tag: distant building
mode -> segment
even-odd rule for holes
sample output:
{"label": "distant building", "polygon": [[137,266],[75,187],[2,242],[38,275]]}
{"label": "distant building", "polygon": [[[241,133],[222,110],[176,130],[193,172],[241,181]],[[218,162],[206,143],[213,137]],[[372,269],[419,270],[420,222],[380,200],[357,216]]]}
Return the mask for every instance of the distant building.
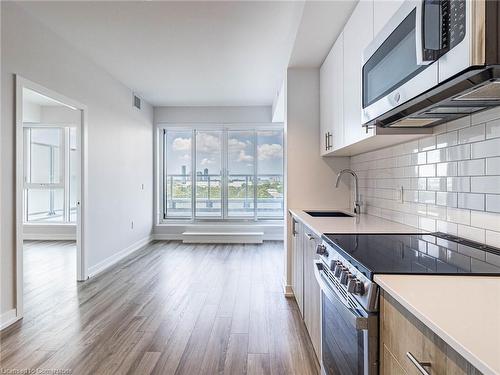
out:
{"label": "distant building", "polygon": [[187,170],[186,165],[182,165],[181,168],[181,172],[183,183],[186,184],[187,180]]}

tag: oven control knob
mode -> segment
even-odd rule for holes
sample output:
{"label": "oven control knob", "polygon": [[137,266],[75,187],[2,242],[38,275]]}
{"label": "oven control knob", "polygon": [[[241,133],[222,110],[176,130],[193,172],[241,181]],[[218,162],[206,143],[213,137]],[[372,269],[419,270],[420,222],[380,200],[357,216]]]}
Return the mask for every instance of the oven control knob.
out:
{"label": "oven control knob", "polygon": [[334,267],[334,276],[338,278],[340,277],[341,273],[345,268],[340,261],[336,261]]}
{"label": "oven control knob", "polygon": [[349,280],[347,288],[348,292],[358,295],[362,296],[365,292],[365,287],[363,282],[354,278],[353,278]]}
{"label": "oven control knob", "polygon": [[321,244],[318,244],[316,249],[316,253],[320,255],[328,257],[328,253],[325,245]]}
{"label": "oven control knob", "polygon": [[347,268],[346,268],[341,272],[340,277],[340,283],[347,286],[349,278],[351,277],[351,273],[349,272]]}
{"label": "oven control knob", "polygon": [[356,283],[358,281],[356,277],[352,276],[354,277],[349,278],[347,285],[347,292],[352,293],[356,292],[355,291]]}

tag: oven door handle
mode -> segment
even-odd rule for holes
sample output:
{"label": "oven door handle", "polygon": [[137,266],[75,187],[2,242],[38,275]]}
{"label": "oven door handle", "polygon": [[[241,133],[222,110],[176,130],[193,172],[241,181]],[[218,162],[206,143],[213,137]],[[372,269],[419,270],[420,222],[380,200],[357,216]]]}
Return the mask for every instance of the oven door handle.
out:
{"label": "oven door handle", "polygon": [[326,281],[322,271],[323,267],[323,262],[316,260],[314,262],[314,271],[315,277],[320,287],[325,296],[333,303],[340,303],[350,312],[349,316],[352,317],[351,324],[355,326],[357,330],[368,330],[368,318],[360,316],[352,307],[348,305],[348,302],[343,300],[334,289],[330,286],[328,281]]}

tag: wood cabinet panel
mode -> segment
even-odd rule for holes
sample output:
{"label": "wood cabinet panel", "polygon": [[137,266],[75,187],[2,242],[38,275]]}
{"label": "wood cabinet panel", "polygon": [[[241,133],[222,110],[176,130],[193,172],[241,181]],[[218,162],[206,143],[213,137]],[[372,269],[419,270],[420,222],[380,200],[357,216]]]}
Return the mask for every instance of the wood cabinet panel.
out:
{"label": "wood cabinet panel", "polygon": [[381,374],[398,373],[392,360],[386,352],[389,352],[400,365],[406,375],[421,375],[421,373],[406,355],[408,351],[420,362],[429,362],[431,365],[428,373],[435,374],[474,375],[479,373],[473,366],[422,323],[412,315],[396,301],[386,293],[382,291],[380,303],[380,346],[383,350],[381,356]]}

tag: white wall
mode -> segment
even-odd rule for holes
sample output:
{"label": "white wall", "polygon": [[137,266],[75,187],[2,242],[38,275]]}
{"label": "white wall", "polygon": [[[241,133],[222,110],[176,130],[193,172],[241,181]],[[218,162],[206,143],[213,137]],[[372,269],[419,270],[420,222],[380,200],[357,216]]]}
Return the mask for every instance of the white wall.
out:
{"label": "white wall", "polygon": [[271,106],[256,106],[212,107],[192,107],[188,106],[182,107],[154,107],[154,120],[155,124],[162,123],[170,123],[174,124],[191,123],[202,124],[206,123],[213,124],[227,124],[250,123],[272,123],[272,110]]}
{"label": "white wall", "polygon": [[[286,172],[286,209],[301,209],[350,208],[349,183],[348,179],[343,180],[339,189],[335,188],[336,175],[340,170],[349,166],[349,158],[324,158],[320,157],[319,98],[319,69],[288,68],[285,91],[286,115],[285,124],[286,142],[285,149],[287,161]],[[287,240],[287,246],[285,274],[285,286],[291,286],[291,236],[288,232],[290,227],[290,218],[287,214],[286,236]]]}
{"label": "white wall", "polygon": [[[152,180],[153,109],[146,102],[141,111],[132,107],[132,91],[119,82],[77,50],[24,12],[13,2],[1,2],[1,36],[2,40],[1,57],[2,100],[1,105],[1,159],[2,163],[1,178],[2,223],[1,228],[1,313],[13,309],[15,301],[14,288],[15,252],[14,221],[15,172],[14,73],[18,74],[88,106],[88,228],[87,258],[89,267],[95,266],[111,256],[150,235],[152,224]],[[134,229],[130,228],[134,219]]]}

